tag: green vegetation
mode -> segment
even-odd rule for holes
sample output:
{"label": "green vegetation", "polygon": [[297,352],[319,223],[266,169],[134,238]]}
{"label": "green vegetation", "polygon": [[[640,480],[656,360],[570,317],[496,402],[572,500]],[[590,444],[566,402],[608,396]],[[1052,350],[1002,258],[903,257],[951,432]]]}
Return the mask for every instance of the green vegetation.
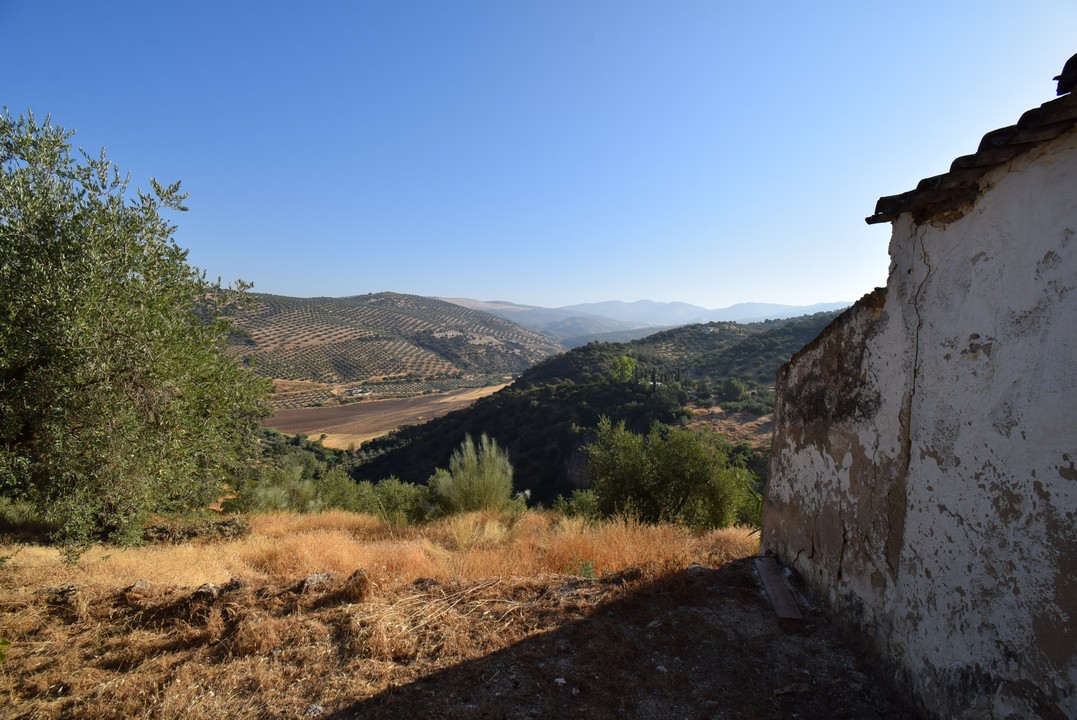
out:
{"label": "green vegetation", "polygon": [[[812,316],[754,324],[712,323],[675,328],[628,344],[593,343],[547,359],[524,372],[513,385],[475,403],[472,407],[414,427],[404,427],[387,437],[364,444],[357,456],[354,472],[366,477],[397,477],[413,483],[423,483],[466,436],[495,435],[513,458],[515,490],[530,489],[533,501],[548,505],[565,495],[566,510],[587,516],[592,509],[571,493],[586,483],[586,446],[593,441],[600,418],[607,416],[614,425],[623,422],[626,430],[646,435],[655,422],[678,428],[691,418],[691,405],[706,407],[718,401],[725,411],[761,415],[770,411],[774,400],[770,385],[780,365],[831,321],[838,313],[822,313]],[[759,476],[765,476],[767,462],[764,449],[734,449],[741,462]]]}
{"label": "green vegetation", "polygon": [[502,510],[523,508],[523,498],[512,499],[512,467],[508,455],[495,441],[483,434],[477,443],[469,435],[451,455],[448,469],[437,468],[427,484],[404,482],[392,476],[375,483],[367,480],[356,481],[349,472],[353,459],[352,453],[324,448],[302,436],[288,437],[272,430],[265,430],[263,436],[263,460],[251,469],[224,506],[230,512],[257,512],[288,511],[305,513],[336,509],[373,515],[399,525],[421,522],[447,514],[484,510]]}
{"label": "green vegetation", "polygon": [[634,380],[637,369],[638,362],[635,358],[628,356],[622,356],[613,362],[611,369],[611,375],[614,380],[618,382],[628,382]]}
{"label": "green vegetation", "polygon": [[439,468],[430,479],[429,483],[432,493],[447,512],[466,512],[484,510],[502,510],[511,500],[513,471],[508,454],[484,433],[477,444],[468,435],[452,455],[448,470]]}
{"label": "green vegetation", "polygon": [[349,473],[350,455],[346,452],[325,448],[303,436],[288,437],[272,430],[264,430],[262,438],[262,460],[248,469],[243,480],[235,486],[233,495],[223,505],[228,512],[257,512],[290,511],[304,513],[335,509],[372,515],[397,525],[421,522],[432,516],[434,510],[427,486],[401,482],[392,476],[376,484],[368,481],[356,482]]}
{"label": "green vegetation", "polygon": [[230,313],[244,306],[243,283],[235,291],[207,281],[173,240],[174,228],[161,213],[185,210],[178,183],[166,187],[151,179],[149,191],[130,191],[127,180],[104,155],[76,162],[68,142],[73,133],[29,115],[13,119],[6,109],[0,117],[0,275],[0,357],[0,495],[12,502],[28,502],[63,542],[75,548],[98,536],[120,541],[137,539],[145,514],[205,507],[255,454],[254,433],[265,415],[268,383],[237,366],[225,349]]}
{"label": "green vegetation", "polygon": [[664,426],[655,424],[646,436],[626,430],[623,422],[615,424],[603,417],[598,424],[596,440],[588,447],[588,474],[599,511],[604,516],[626,515],[647,522],[678,522],[694,527],[708,529],[727,526],[736,521],[756,523],[754,497],[756,492],[754,475],[730,459],[730,447],[715,433]]}

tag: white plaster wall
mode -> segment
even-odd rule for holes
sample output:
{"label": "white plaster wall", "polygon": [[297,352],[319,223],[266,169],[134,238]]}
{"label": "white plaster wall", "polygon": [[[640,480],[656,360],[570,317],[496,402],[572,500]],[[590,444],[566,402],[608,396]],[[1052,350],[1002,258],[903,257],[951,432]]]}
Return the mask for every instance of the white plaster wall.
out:
{"label": "white plaster wall", "polygon": [[[886,303],[870,312],[854,308],[784,370],[779,392],[801,400],[809,388],[834,383],[835,353],[851,353],[850,343],[862,342],[864,356],[841,373],[860,372],[863,412],[808,417],[781,398],[776,415],[772,471],[764,519],[764,546],[790,562],[894,664],[900,680],[911,685],[925,707],[940,717],[1077,717],[1077,321],[1077,133],[1072,132],[990,173],[985,190],[969,213],[946,226],[917,225],[906,215],[894,222]],[[833,341],[844,332],[845,347]]]}

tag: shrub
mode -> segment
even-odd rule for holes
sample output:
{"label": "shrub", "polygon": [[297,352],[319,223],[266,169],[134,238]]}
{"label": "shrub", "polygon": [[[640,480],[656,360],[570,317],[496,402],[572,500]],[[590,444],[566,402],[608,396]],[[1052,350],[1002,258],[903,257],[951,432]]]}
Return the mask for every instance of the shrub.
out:
{"label": "shrub", "polygon": [[562,496],[558,496],[553,505],[554,510],[570,517],[577,517],[592,521],[599,520],[602,516],[599,498],[596,492],[592,489],[576,489],[567,500]]}
{"label": "shrub", "polygon": [[360,510],[380,517],[395,525],[403,525],[425,521],[431,516],[430,489],[424,486],[403,482],[393,476],[374,484],[365,481],[360,483],[362,495],[370,499],[371,506]]}
{"label": "shrub", "polygon": [[722,527],[752,515],[748,510],[742,512],[741,507],[753,501],[754,478],[749,471],[730,460],[728,445],[714,433],[654,424],[646,437],[626,430],[623,422],[613,425],[607,417],[601,419],[596,440],[588,449],[588,473],[601,515],[626,515],[650,523],[665,521],[679,522],[698,528]]}
{"label": "shrub", "polygon": [[734,402],[742,400],[745,397],[747,390],[744,384],[736,378],[731,376],[722,382],[719,392],[719,398],[723,401]]}
{"label": "shrub", "polygon": [[511,499],[513,470],[507,453],[484,433],[476,445],[469,434],[451,456],[448,470],[439,467],[430,478],[429,485],[440,506],[447,512],[467,512],[483,510],[499,510],[505,508]]}

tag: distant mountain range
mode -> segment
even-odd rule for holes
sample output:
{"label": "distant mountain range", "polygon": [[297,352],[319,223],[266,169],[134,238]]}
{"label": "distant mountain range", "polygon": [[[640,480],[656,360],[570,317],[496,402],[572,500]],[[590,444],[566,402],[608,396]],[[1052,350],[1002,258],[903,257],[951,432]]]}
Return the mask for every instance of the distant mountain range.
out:
{"label": "distant mountain range", "polygon": [[843,309],[851,305],[851,300],[800,306],[764,303],[741,303],[716,310],[681,302],[660,302],[641,300],[634,302],[610,301],[551,308],[518,304],[504,301],[485,301],[463,298],[443,298],[448,302],[501,317],[554,338],[567,347],[575,347],[593,340],[625,342],[645,336],[660,329],[689,324],[726,321],[745,323],[788,318]]}

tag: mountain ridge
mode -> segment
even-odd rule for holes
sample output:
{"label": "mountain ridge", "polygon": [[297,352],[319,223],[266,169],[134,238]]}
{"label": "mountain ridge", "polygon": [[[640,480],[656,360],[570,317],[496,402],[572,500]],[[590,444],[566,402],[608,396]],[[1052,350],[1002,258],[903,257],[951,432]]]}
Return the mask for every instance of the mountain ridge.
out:
{"label": "mountain ridge", "polygon": [[649,300],[592,302],[552,308],[514,303],[502,300],[485,301],[466,298],[439,298],[445,301],[492,314],[545,334],[571,348],[597,340],[617,339],[627,340],[645,336],[649,328],[656,331],[682,325],[727,321],[746,323],[783,319],[839,310],[851,305],[852,301],[836,301],[802,306],[753,302],[738,303],[724,308],[710,309],[682,302],[661,302]]}

